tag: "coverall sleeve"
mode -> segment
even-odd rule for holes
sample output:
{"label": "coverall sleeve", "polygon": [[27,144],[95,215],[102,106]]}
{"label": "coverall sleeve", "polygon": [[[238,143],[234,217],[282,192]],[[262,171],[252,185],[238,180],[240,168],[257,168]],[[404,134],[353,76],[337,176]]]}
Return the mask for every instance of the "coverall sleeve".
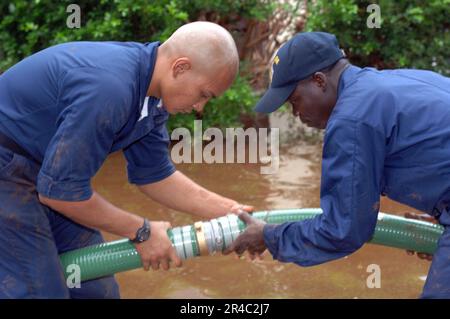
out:
{"label": "coverall sleeve", "polygon": [[367,241],[371,239],[375,228],[379,210],[380,186],[384,164],[385,144],[384,133],[364,123],[355,120],[343,119],[334,119],[328,124],[323,150],[321,190],[321,207],[324,213],[312,219],[296,222],[285,223],[280,225],[267,225],[264,229],[264,240],[269,250],[275,259],[284,262],[293,262],[302,266],[310,266],[337,259],[350,254],[357,250]]}
{"label": "coverall sleeve", "polygon": [[60,89],[58,105],[58,109],[62,109],[55,124],[57,129],[47,148],[37,180],[37,192],[49,198],[70,201],[80,201],[89,199],[92,195],[90,181],[105,160],[111,149],[115,134],[127,119],[127,109],[132,95],[115,76],[104,70],[90,67],[83,67],[70,70],[61,78],[59,85]]}
{"label": "coverall sleeve", "polygon": [[138,185],[142,185],[157,182],[168,177],[174,173],[176,169],[170,158],[168,149],[170,140],[166,125],[168,114],[162,114],[154,117],[154,128],[145,136],[128,147],[123,150],[128,163],[127,168],[129,182]]}

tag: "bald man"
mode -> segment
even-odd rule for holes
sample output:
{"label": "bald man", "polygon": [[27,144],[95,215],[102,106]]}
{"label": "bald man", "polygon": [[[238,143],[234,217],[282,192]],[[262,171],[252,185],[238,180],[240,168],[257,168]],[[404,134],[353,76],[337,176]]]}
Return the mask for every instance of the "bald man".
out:
{"label": "bald man", "polygon": [[167,236],[168,222],[151,221],[115,206],[104,199],[90,187],[90,181],[109,154],[122,149],[126,157],[129,180],[150,198],[168,207],[207,219],[252,208],[204,189],[176,170],[169,157],[168,148],[169,139],[165,125],[169,115],[181,112],[201,111],[210,99],[220,95],[230,86],[238,71],[239,60],[235,44],[230,34],[220,26],[205,22],[196,22],[181,27],[165,43],[75,42],[54,46],[39,52],[19,62],[0,76],[0,298],[119,298],[119,290],[113,276],[81,283],[81,288],[68,288],[58,257],[63,252],[103,242],[99,229],[134,241],[141,258],[144,269],[169,269],[170,263],[180,267],[181,262]]}

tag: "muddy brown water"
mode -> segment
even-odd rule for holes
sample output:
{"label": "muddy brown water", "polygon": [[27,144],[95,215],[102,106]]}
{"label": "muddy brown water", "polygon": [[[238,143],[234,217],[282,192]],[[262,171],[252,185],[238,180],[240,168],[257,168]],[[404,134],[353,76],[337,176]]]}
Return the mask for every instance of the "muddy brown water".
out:
{"label": "muddy brown water", "polygon": [[[415,298],[419,297],[429,267],[429,263],[398,249],[367,244],[357,252],[347,257],[321,265],[305,268],[292,264],[278,263],[268,253],[263,260],[253,262],[245,258],[240,260],[235,256],[224,256],[220,255],[196,258],[185,261],[182,268],[165,271],[144,271],[139,269],[121,273],[116,276],[120,286],[122,298]],[[181,164],[176,168],[206,188],[244,203],[252,205],[258,210],[319,207],[320,171],[321,146],[297,145],[280,150],[280,169],[276,175],[261,175],[259,164]],[[126,163],[121,153],[115,153],[110,156],[94,179],[94,188],[109,201],[122,208],[153,220],[168,220],[175,226],[192,224],[197,219],[189,215],[166,208],[147,198],[135,187],[127,183],[126,174]],[[406,211],[415,211],[409,208],[382,197],[380,211],[401,215]],[[380,265],[381,272],[381,288],[368,288],[366,281],[370,274],[367,267],[372,264]],[[104,233],[106,240],[114,240],[119,237]]]}

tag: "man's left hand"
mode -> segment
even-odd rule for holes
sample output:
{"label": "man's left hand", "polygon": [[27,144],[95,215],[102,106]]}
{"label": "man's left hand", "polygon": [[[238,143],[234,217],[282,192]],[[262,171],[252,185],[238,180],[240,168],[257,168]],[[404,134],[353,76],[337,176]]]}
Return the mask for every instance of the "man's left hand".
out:
{"label": "man's left hand", "polygon": [[229,254],[234,251],[239,255],[242,255],[246,250],[252,255],[259,255],[263,253],[266,249],[263,233],[264,227],[266,223],[260,220],[256,219],[252,217],[246,212],[241,212],[238,216],[247,226],[244,232],[238,236],[234,242],[222,253]]}

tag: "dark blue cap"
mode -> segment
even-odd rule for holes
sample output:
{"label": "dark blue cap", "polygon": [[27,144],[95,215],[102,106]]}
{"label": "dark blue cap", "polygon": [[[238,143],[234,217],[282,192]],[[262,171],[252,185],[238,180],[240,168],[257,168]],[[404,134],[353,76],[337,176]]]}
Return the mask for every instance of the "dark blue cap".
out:
{"label": "dark blue cap", "polygon": [[272,68],[273,72],[272,81],[270,86],[255,108],[257,112],[269,113],[276,110],[285,103],[296,87],[298,82],[323,69],[334,64],[340,59],[344,57],[344,53],[339,47],[338,41],[334,35],[323,32],[306,32],[297,34],[279,49],[274,59]]}

